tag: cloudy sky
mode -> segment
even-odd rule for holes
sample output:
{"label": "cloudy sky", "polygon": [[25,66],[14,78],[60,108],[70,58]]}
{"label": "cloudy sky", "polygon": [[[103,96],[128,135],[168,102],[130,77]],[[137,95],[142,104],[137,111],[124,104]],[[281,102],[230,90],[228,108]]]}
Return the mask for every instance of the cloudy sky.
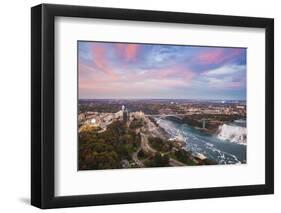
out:
{"label": "cloudy sky", "polygon": [[84,99],[107,98],[166,98],[201,99],[217,99],[246,100],[246,49],[242,48],[224,48],[210,47],[145,44],[111,43],[78,41],[78,48],[79,99]]}

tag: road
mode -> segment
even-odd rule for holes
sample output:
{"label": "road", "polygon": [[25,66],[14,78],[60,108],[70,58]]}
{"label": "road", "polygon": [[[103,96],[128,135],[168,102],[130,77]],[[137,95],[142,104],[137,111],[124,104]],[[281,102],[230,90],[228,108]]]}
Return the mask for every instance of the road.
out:
{"label": "road", "polygon": [[144,150],[143,151],[152,155],[156,155],[155,154],[157,151],[150,147],[148,143],[148,138],[144,133],[140,133],[141,135],[141,144],[139,148],[138,147],[137,151],[132,154],[132,158],[136,164],[140,167],[144,167],[144,165],[138,158],[138,154],[140,150]]}
{"label": "road", "polygon": [[139,167],[144,167],[144,165],[138,158],[138,154],[141,149],[141,147],[139,147],[136,152],[135,151],[132,155],[132,158]]}
{"label": "road", "polygon": [[187,166],[185,164],[176,160],[172,158],[169,159],[169,164],[172,166]]}
{"label": "road", "polygon": [[[154,155],[158,152],[150,146],[148,142],[148,138],[146,134],[140,133],[141,135],[141,149],[146,152],[151,154]],[[169,161],[170,166],[185,166],[187,165],[179,161],[172,158],[170,158]]]}
{"label": "road", "polygon": [[148,143],[148,139],[147,135],[143,134],[145,133],[140,133],[141,135],[141,148],[142,148],[144,152],[151,153],[149,154],[155,155],[155,154],[157,151],[151,147],[150,146]]}

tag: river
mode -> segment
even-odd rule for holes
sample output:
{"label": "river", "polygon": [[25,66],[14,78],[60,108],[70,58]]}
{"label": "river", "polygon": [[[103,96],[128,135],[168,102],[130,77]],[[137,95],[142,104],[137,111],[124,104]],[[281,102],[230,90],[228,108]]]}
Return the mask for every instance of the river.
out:
{"label": "river", "polygon": [[[245,122],[240,120],[235,123],[230,124],[226,126],[221,126],[218,131],[222,131],[213,135],[207,134],[179,121],[166,118],[156,118],[157,123],[169,134],[171,138],[179,138],[186,143],[186,148],[193,153],[200,153],[205,155],[206,157],[215,161],[219,164],[231,164],[246,163],[246,136],[234,135],[238,133],[242,134],[241,131],[245,131],[243,134],[246,134]],[[229,138],[225,137],[225,136],[229,135]],[[242,142],[238,140],[243,140]]]}

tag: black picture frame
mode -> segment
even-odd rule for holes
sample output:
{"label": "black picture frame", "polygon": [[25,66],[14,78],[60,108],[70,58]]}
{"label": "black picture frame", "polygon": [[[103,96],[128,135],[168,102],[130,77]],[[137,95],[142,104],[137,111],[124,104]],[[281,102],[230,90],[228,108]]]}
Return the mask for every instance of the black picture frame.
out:
{"label": "black picture frame", "polygon": [[[42,4],[31,8],[31,204],[42,209],[50,208],[71,207],[97,205],[131,203],[177,200],[187,199],[210,198],[267,194],[274,194],[274,20],[270,18],[264,18],[233,16],[200,14],[156,11],[124,9],[119,9],[96,7],[74,6],[46,4]],[[55,107],[55,84],[54,65],[55,56],[54,52],[55,48],[54,43],[54,27],[55,17],[60,16],[67,17],[94,18],[154,22],[192,24],[226,26],[248,27],[253,28],[264,28],[266,33],[265,64],[266,105],[265,170],[265,184],[259,185],[236,186],[207,188],[153,191],[122,193],[102,194],[63,196],[57,197],[54,195],[55,183],[54,157]]]}

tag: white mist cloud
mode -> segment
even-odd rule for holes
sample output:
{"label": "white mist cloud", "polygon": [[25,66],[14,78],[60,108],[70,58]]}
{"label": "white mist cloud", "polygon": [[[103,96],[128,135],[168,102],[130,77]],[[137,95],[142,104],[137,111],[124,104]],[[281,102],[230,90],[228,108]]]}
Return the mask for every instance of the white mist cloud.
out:
{"label": "white mist cloud", "polygon": [[215,69],[209,70],[203,73],[204,76],[211,76],[209,77],[218,76],[227,75],[231,75],[235,74],[239,72],[245,72],[246,70],[246,66],[244,65],[226,65]]}

